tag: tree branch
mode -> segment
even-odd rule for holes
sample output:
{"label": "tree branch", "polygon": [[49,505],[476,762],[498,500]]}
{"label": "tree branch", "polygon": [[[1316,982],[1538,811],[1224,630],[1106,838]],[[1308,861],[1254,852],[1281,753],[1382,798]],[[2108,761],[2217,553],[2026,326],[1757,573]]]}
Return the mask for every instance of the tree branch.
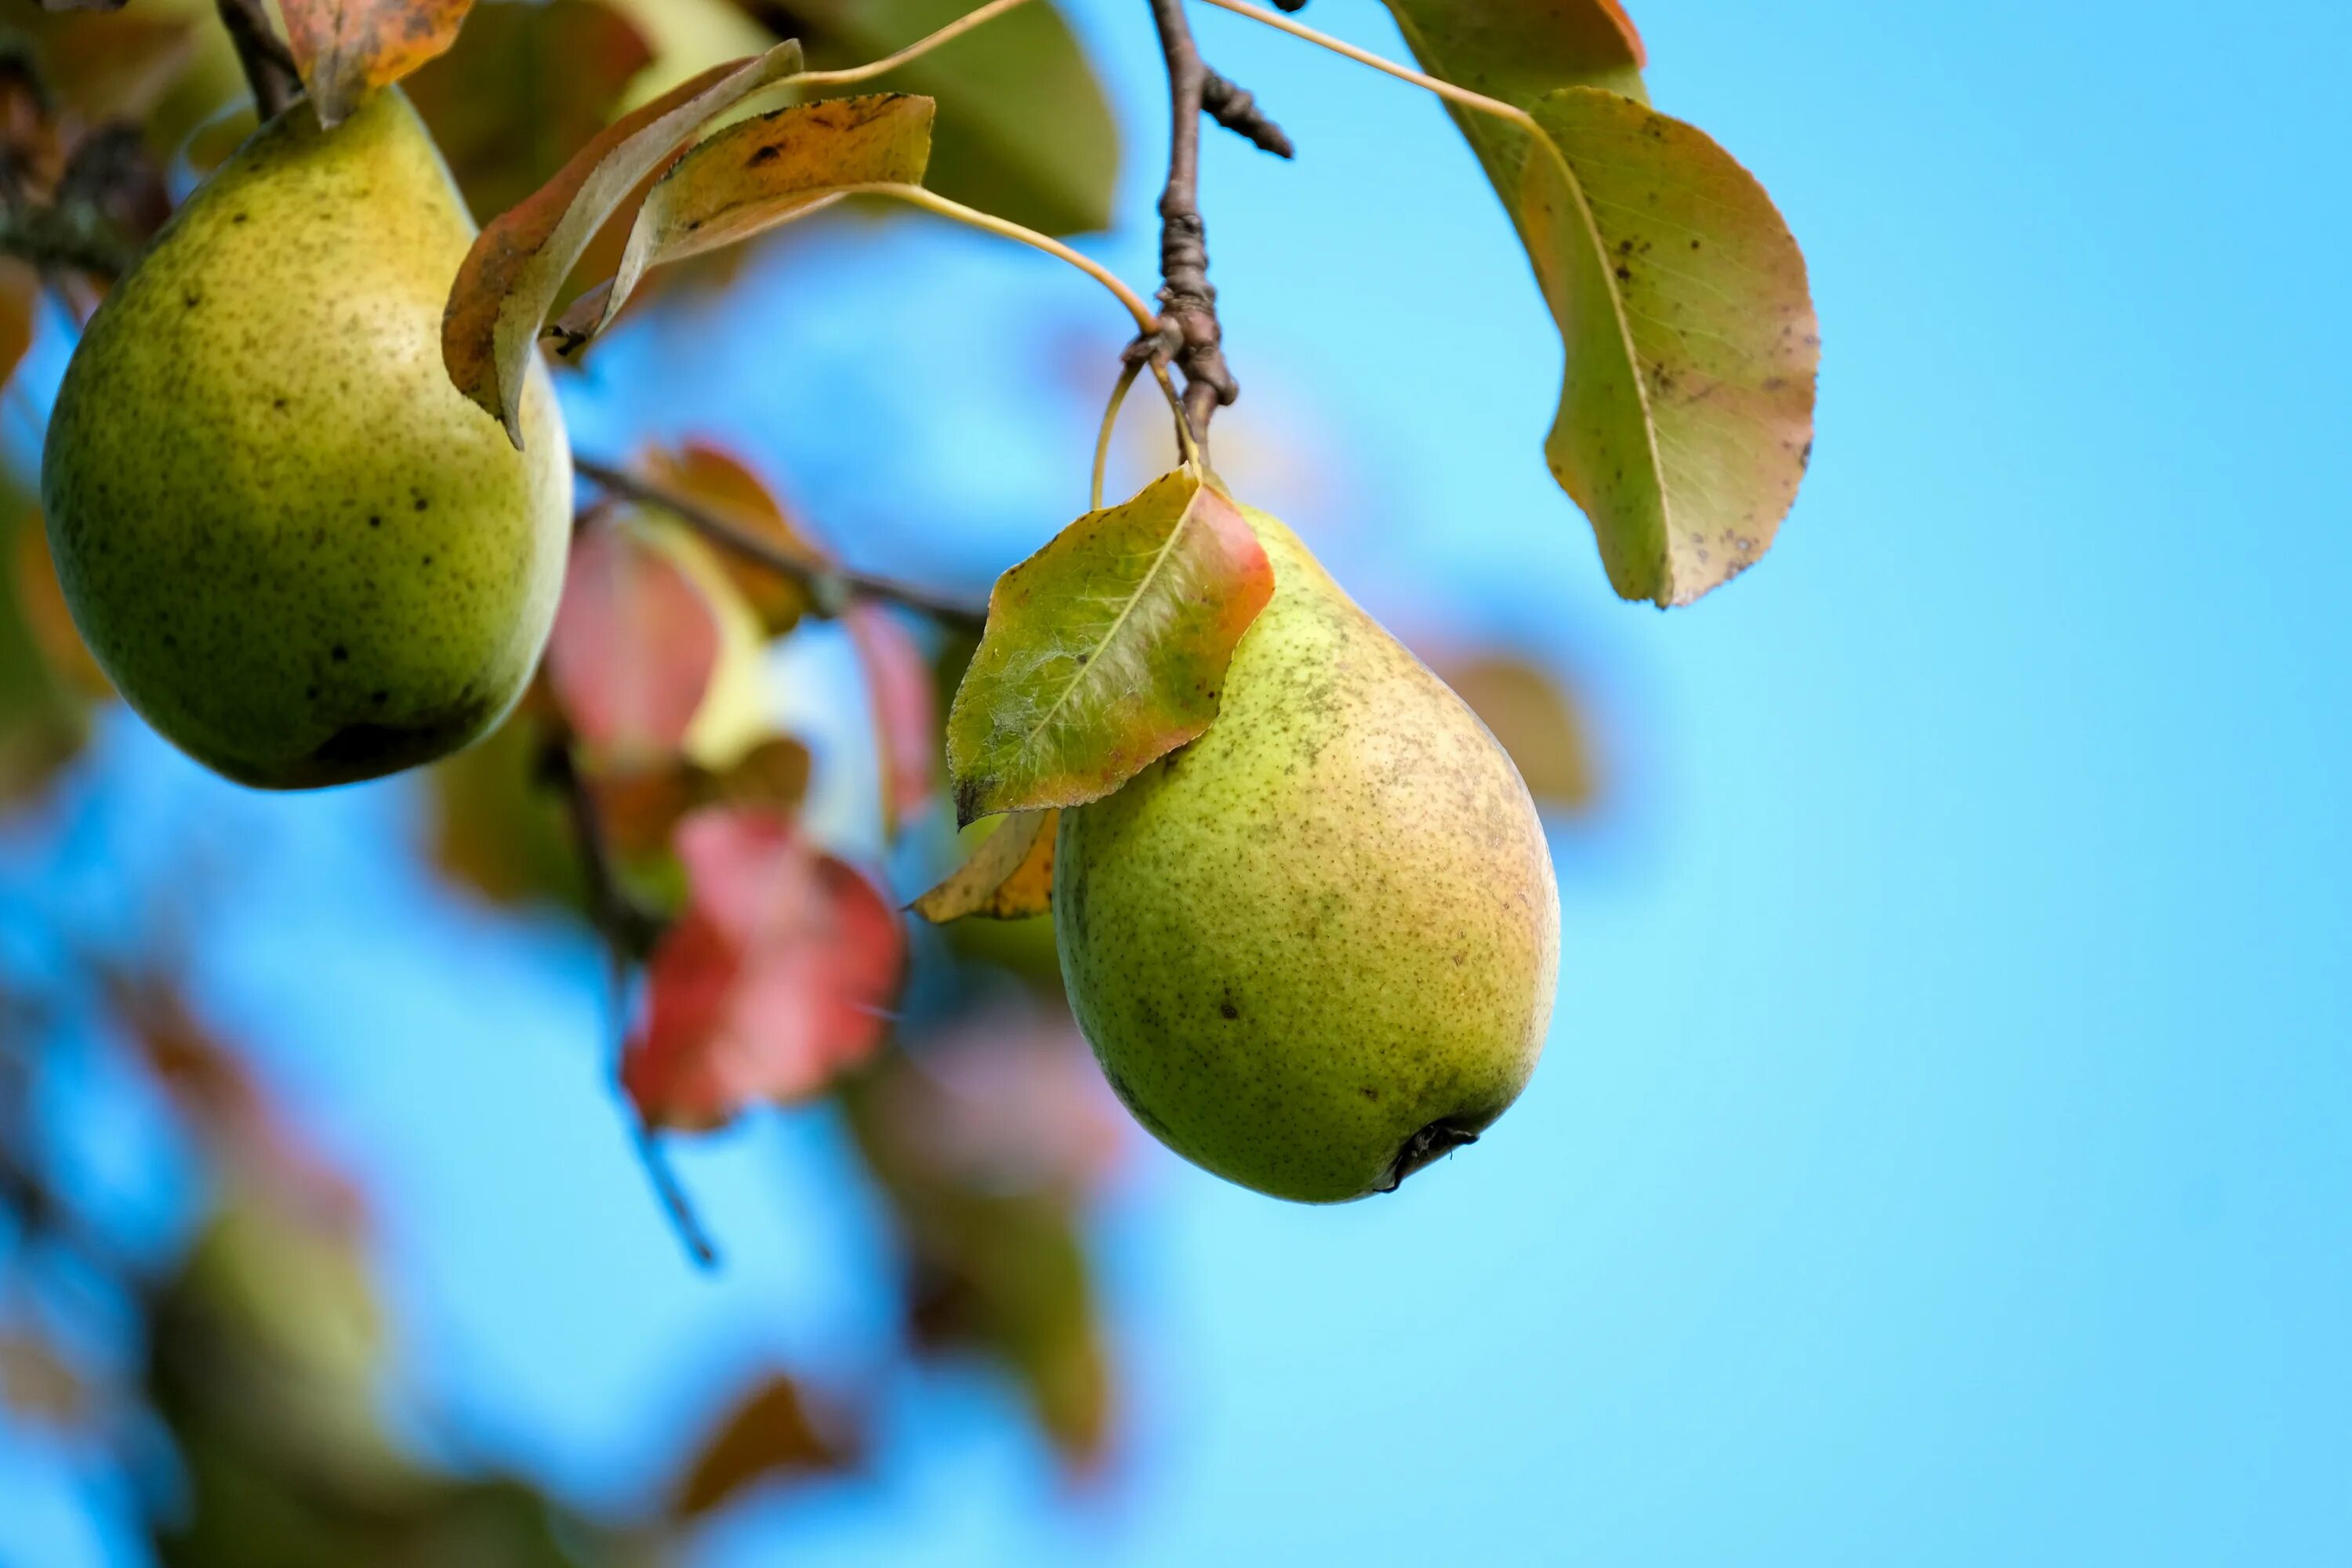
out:
{"label": "tree branch", "polygon": [[652,505],[671,512],[710,542],[761,566],[808,585],[820,609],[836,615],[852,598],[862,596],[887,600],[946,623],[976,629],[986,621],[986,608],[875,575],[806,559],[745,530],[686,496],[613,465],[575,456],[574,470],[610,494]]}
{"label": "tree branch", "polygon": [[1223,354],[1213,287],[1209,283],[1205,231],[1198,203],[1199,131],[1207,72],[1192,33],[1182,0],[1150,0],[1170,80],[1171,129],[1169,174],[1159,205],[1161,221],[1161,304],[1164,342],[1185,377],[1184,405],[1196,439],[1203,438],[1215,408],[1234,402],[1239,390]]}
{"label": "tree branch", "polygon": [[275,32],[263,0],[216,0],[219,17],[236,49],[262,120],[271,120],[302,93],[303,86],[291,52]]}
{"label": "tree branch", "polygon": [[1202,109],[1222,126],[1246,138],[1262,150],[1286,160],[1294,157],[1296,149],[1288,135],[1256,106],[1253,94],[1212,69],[1204,73],[1202,94]]}

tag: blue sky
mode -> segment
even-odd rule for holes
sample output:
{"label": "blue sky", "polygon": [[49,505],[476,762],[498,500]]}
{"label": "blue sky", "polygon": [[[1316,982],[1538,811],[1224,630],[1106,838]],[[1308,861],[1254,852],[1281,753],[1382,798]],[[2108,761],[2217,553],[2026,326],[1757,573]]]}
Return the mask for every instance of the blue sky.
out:
{"label": "blue sky", "polygon": [[[1107,1225],[1118,1332],[1139,1384],[1129,1458],[1107,1495],[1072,1504],[981,1382],[906,1404],[883,1479],[751,1511],[712,1545],[710,1565],[1454,1562],[1869,1564],[2323,1563],[2351,1552],[2352,835],[2345,813],[2352,672],[2352,395],[2338,371],[2352,21],[2339,7],[2283,0],[2235,23],[2188,3],[1936,5],[1639,0],[1657,104],[1705,126],[1765,180],[1808,251],[1826,345],[1814,468],[1769,560],[1696,608],[1667,615],[1612,600],[1583,524],[1542,468],[1559,348],[1500,212],[1436,107],[1403,86],[1204,10],[1202,38],[1299,141],[1292,166],[1214,141],[1203,181],[1213,257],[1244,401],[1219,422],[1221,446],[1372,607],[1402,627],[1474,623],[1564,665],[1605,717],[1622,795],[1609,827],[1560,837],[1565,949],[1553,1041],[1528,1097],[1476,1149],[1383,1201],[1329,1211],[1276,1205],[1148,1152]],[[831,1182],[836,1131],[818,1119],[770,1123],[683,1162],[732,1254],[716,1283],[688,1275],[643,1197],[581,1043],[596,1029],[590,956],[557,934],[446,912],[433,935],[382,941],[433,897],[381,850],[415,816],[398,788],[265,802],[164,767],[132,819],[270,845],[252,878],[289,900],[219,933],[216,985],[340,1146],[386,1189],[407,1356],[505,1452],[588,1494],[637,1489],[743,1358],[856,1360],[875,1345],[866,1228]],[[644,429],[730,428],[768,453],[860,557],[921,574],[984,579],[1080,508],[1091,407],[1057,359],[1010,396],[973,363],[995,306],[1066,321],[1074,354],[1116,344],[1120,321],[1078,278],[955,233],[837,229],[775,264],[699,371],[616,342],[579,408],[583,447]],[[1073,5],[1133,116],[1126,213],[1146,214],[1160,150],[1156,67],[1139,5]],[[1317,0],[1307,19],[1392,53],[1395,35],[1367,0]],[[73,1534],[60,1494],[0,1458],[51,1542]],[[1151,237],[1133,222],[1097,252],[1143,279]]]}

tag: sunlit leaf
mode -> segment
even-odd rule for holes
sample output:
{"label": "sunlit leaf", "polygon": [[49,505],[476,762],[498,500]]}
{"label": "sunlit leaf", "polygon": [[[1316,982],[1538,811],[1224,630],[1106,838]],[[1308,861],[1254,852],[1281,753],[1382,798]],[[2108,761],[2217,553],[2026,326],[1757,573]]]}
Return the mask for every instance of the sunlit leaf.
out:
{"label": "sunlit leaf", "polygon": [[799,68],[800,50],[788,41],[759,56],[705,72],[619,121],[585,146],[534,195],[486,226],[458,270],[444,316],[442,353],[452,382],[469,397],[500,420],[519,447],[520,386],[542,322],[573,266],[604,224],[705,124],[747,97]]}
{"label": "sunlit leaf", "polygon": [[486,220],[527,198],[612,119],[627,88],[653,58],[646,41],[630,21],[601,0],[554,0],[545,5],[485,0],[476,7],[452,49],[409,78],[404,89],[425,121],[477,216]]}
{"label": "sunlit leaf", "polygon": [[601,758],[621,763],[673,754],[683,746],[708,694],[719,662],[721,637],[717,616],[703,589],[638,527],[617,522],[583,529],[575,539],[562,600],[545,659],[550,682],[572,728]]}
{"label": "sunlit leaf", "polygon": [[751,1103],[803,1100],[872,1052],[885,1032],[903,960],[904,934],[882,895],[857,871],[811,847],[789,818],[754,808],[712,807],[687,817],[675,837],[690,890],[685,913],[662,940],[648,968],[646,1016],[633,1035],[624,1069],[624,1086],[651,1125],[698,1129],[720,1126]]}
{"label": "sunlit leaf", "polygon": [[279,0],[289,44],[320,123],[331,129],[350,115],[369,92],[400,80],[452,46],[475,0]]}
{"label": "sunlit leaf", "polygon": [[1591,742],[1579,709],[1549,672],[1517,658],[1492,655],[1439,667],[1444,679],[1478,716],[1509,753],[1531,793],[1543,804],[1576,812],[1591,808],[1601,794]]}
{"label": "sunlit leaf", "polygon": [[677,1486],[670,1509],[673,1517],[690,1521],[715,1511],[758,1485],[836,1472],[853,1461],[856,1449],[817,1420],[795,1381],[780,1373],[765,1380],[749,1393],[708,1440]]}
{"label": "sunlit leaf", "polygon": [[868,602],[852,604],[843,615],[865,674],[880,773],[884,831],[888,837],[932,799],[937,779],[935,759],[940,749],[940,720],[929,666],[905,623],[893,612]]}
{"label": "sunlit leaf", "polygon": [[[1444,79],[1523,108],[1557,88],[1572,85],[1603,87],[1634,97],[1644,96],[1639,74],[1646,55],[1638,33],[1617,0],[1557,0],[1532,5],[1522,0],[1384,0],[1407,42],[1425,69]],[[1492,122],[1485,117],[1457,110],[1457,117],[1475,145],[1484,141]]]}
{"label": "sunlit leaf", "polygon": [[1229,499],[1189,467],[1161,477],[1128,502],[1081,517],[1035,554],[1003,574],[992,593],[986,633],[956,695],[947,728],[947,752],[961,824],[1001,811],[1081,805],[1107,795],[1157,758],[1202,733],[1213,721],[1232,650],[1273,592],[1273,570],[1245,520]]}
{"label": "sunlit leaf", "polygon": [[[1033,1],[874,81],[871,87],[932,97],[940,105],[935,153],[925,184],[949,196],[1051,234],[1105,229],[1111,222],[1119,161],[1119,124],[1098,79],[1057,4]],[[974,0],[745,0],[745,9],[767,20],[778,35],[800,37],[814,68],[845,68],[880,58],[971,11]]]}
{"label": "sunlit leaf", "polygon": [[1049,911],[1058,810],[1010,812],[954,872],[915,900],[910,907],[926,920],[938,924],[971,915],[1000,920],[1026,919]]}
{"label": "sunlit leaf", "polygon": [[783,109],[729,126],[692,148],[656,182],[640,205],[622,261],[608,290],[591,301],[591,313],[562,324],[567,350],[607,327],[649,269],[740,241],[814,210],[853,186],[920,184],[929,153],[932,104],[929,99],[886,94],[833,100]]}

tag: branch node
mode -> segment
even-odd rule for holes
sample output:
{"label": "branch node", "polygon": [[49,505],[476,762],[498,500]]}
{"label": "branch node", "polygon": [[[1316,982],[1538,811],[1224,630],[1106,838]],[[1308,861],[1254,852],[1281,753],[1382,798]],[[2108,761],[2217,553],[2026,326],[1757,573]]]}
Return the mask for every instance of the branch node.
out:
{"label": "branch node", "polygon": [[1213,70],[1206,70],[1202,84],[1202,109],[1223,127],[1244,137],[1263,151],[1286,160],[1295,157],[1296,148],[1287,133],[1257,106],[1253,94]]}

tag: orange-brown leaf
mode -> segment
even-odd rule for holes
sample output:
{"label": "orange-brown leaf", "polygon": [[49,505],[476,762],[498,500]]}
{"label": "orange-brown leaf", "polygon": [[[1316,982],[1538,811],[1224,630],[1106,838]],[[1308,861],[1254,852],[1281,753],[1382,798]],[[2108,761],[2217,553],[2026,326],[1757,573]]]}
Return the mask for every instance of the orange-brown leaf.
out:
{"label": "orange-brown leaf", "polygon": [[350,115],[369,92],[396,82],[447,49],[455,40],[474,0],[280,0],[289,47],[321,124],[332,128]]}
{"label": "orange-brown leaf", "polygon": [[[747,534],[815,569],[827,565],[829,555],[797,525],[766,481],[742,458],[713,442],[690,438],[674,449],[654,448],[639,459],[638,468],[665,490],[689,500]],[[772,637],[789,631],[814,605],[804,579],[775,571],[733,550],[721,552],[721,564]]]}
{"label": "orange-brown leaf", "polygon": [[970,916],[1001,920],[1026,919],[1050,911],[1058,810],[1012,812],[953,873],[912,902],[911,910],[934,924]]}
{"label": "orange-brown leaf", "polygon": [[799,47],[789,40],[761,54],[707,70],[618,121],[590,142],[531,197],[486,226],[464,261],[452,286],[443,322],[443,358],[454,384],[504,424],[512,441],[520,446],[520,405],[523,376],[547,312],[581,255],[608,218],[701,127],[752,93],[799,68]]}
{"label": "orange-brown leaf", "polygon": [[794,1380],[779,1373],[758,1385],[713,1433],[677,1487],[670,1511],[677,1520],[692,1521],[714,1511],[759,1483],[838,1471],[855,1460],[855,1447],[826,1429],[814,1415]]}

